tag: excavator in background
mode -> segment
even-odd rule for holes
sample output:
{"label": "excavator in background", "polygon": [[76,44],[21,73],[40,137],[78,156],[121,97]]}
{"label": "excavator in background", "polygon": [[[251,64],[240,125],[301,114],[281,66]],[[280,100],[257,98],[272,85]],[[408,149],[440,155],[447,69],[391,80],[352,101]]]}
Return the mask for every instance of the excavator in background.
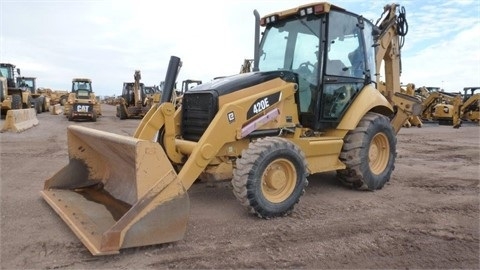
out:
{"label": "excavator in background", "polygon": [[98,101],[93,91],[92,85],[92,81],[87,78],[72,78],[72,89],[64,106],[64,113],[69,121],[80,120],[88,120],[96,122],[98,117],[102,114],[101,111],[101,105]]}
{"label": "excavator in background", "polygon": [[[141,121],[132,138],[76,125],[67,127],[69,163],[46,181],[41,193],[44,199],[68,225],[93,255],[115,254],[124,248],[178,241],[185,236],[190,208],[188,191],[197,179],[204,181],[231,180],[234,195],[247,210],[261,218],[281,217],[291,213],[307,188],[309,174],[334,171],[341,182],[360,190],[379,190],[389,181],[395,165],[397,134],[408,118],[421,112],[420,100],[400,92],[400,51],[407,31],[405,11],[396,4],[387,5],[376,24],[338,6],[323,2],[304,5],[260,17],[255,9],[254,65],[251,72],[224,77],[196,86],[183,94],[182,103],[176,110],[173,102],[175,82],[181,65],[180,57],[170,56],[161,102],[152,107]],[[381,92],[374,87],[384,71],[386,87]],[[260,42],[260,25],[265,28]]]}
{"label": "excavator in background", "polygon": [[118,103],[116,106],[117,113],[116,114],[121,120],[132,118],[143,118],[148,111],[152,106],[160,101],[161,94],[160,91],[155,92],[151,93],[147,93],[144,84],[140,83],[141,75],[140,70],[135,70],[134,75],[134,82],[125,82],[123,85],[122,95],[118,97]]}

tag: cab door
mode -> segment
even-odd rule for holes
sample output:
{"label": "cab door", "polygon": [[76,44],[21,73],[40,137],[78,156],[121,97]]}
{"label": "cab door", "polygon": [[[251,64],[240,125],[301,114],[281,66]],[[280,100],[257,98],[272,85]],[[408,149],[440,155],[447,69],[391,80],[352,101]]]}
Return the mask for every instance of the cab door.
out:
{"label": "cab door", "polygon": [[324,66],[320,88],[318,92],[320,96],[318,109],[316,129],[322,130],[323,129],[336,127],[347,109],[357,95],[366,84],[371,82],[371,76],[370,71],[367,67],[365,44],[363,36],[364,27],[362,18],[352,14],[342,12],[332,11],[328,14],[327,21],[327,34],[324,43]]}

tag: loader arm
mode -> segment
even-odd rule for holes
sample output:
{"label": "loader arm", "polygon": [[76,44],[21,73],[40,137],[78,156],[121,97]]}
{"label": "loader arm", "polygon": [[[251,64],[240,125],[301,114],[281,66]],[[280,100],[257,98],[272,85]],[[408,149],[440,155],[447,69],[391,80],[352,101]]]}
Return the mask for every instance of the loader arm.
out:
{"label": "loader arm", "polygon": [[[284,83],[282,87],[277,87],[227,103],[221,107],[198,142],[196,142],[179,139],[179,129],[175,124],[180,116],[181,109],[174,111],[174,107],[172,103],[163,103],[156,109],[150,110],[135,133],[135,138],[146,140],[155,140],[155,136],[158,130],[162,130],[161,143],[172,163],[181,164],[181,169],[178,174],[178,177],[181,181],[185,189],[188,190],[194,182],[218,154],[218,153],[227,143],[231,143],[244,138],[252,126],[255,130],[270,121],[274,121],[280,107],[285,105],[286,100],[292,101],[295,93],[294,86],[290,83]],[[247,120],[241,117],[247,115],[248,110],[254,102],[260,98],[273,94],[278,94],[282,97],[277,103],[273,104],[259,116],[246,124]],[[237,120],[232,123],[226,115],[237,115]]]}

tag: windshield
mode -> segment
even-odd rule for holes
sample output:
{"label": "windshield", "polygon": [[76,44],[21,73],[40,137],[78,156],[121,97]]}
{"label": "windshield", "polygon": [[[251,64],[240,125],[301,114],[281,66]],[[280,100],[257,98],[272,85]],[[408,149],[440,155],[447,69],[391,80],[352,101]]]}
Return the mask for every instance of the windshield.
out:
{"label": "windshield", "polygon": [[77,82],[73,82],[72,90],[75,91],[80,90],[84,90],[91,91],[91,83],[89,82],[85,82],[81,81],[79,82],[75,81]]}
{"label": "windshield", "polygon": [[20,87],[27,87],[31,88],[35,86],[33,84],[33,80],[25,79],[23,80],[21,80],[20,85],[19,83]]}
{"label": "windshield", "polygon": [[10,73],[10,68],[6,67],[0,67],[0,76],[3,77],[7,78],[11,78],[13,76]]}
{"label": "windshield", "polygon": [[316,53],[319,47],[320,25],[321,18],[313,16],[310,17],[298,18],[275,25],[266,29],[260,47],[259,71],[270,71],[286,69],[291,70],[297,69],[304,63],[315,64],[317,61]]}

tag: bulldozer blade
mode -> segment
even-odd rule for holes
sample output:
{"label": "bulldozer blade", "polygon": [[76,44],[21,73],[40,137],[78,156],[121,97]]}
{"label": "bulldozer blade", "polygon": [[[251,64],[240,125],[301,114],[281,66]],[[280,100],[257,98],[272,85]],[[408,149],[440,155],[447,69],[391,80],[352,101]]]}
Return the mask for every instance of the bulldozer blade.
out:
{"label": "bulldozer blade", "polygon": [[158,143],[110,133],[84,127],[72,125],[67,129],[69,163],[52,177],[46,181],[41,194],[45,200],[65,222],[93,255],[118,254],[122,248],[143,246],[177,241],[183,239],[186,229],[190,209],[189,196],[162,148]]}

